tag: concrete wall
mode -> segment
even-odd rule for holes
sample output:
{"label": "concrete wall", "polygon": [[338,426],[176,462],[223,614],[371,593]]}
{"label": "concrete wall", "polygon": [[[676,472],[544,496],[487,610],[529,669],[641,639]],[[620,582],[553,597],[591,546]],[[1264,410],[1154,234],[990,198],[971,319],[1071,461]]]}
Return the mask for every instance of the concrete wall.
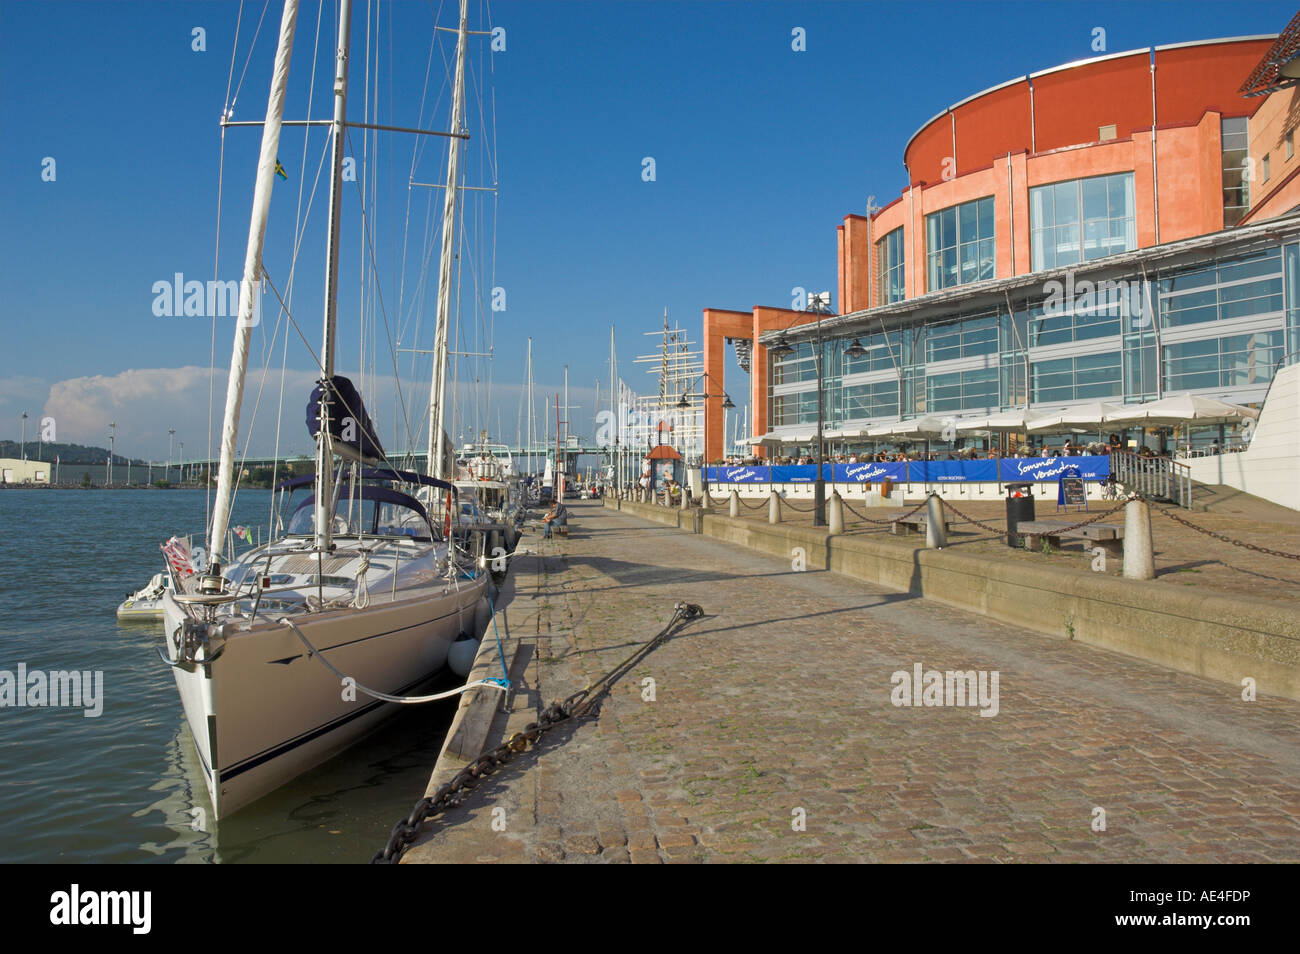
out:
{"label": "concrete wall", "polygon": [[1294,364],[1279,371],[1273,382],[1250,444],[1245,452],[1192,459],[1188,461],[1193,479],[1205,483],[1226,485],[1294,509],[1300,509],[1300,364]]}
{"label": "concrete wall", "polygon": [[[1005,562],[943,550],[925,550],[859,536],[835,536],[793,525],[774,525],[709,513],[697,518],[701,533],[794,563],[798,556],[807,568],[832,570],[850,577],[907,592],[1034,631],[1116,651],[1188,673],[1228,683],[1235,694],[1246,677],[1254,678],[1259,693],[1300,700],[1300,616],[1293,605],[1248,598],[1191,592],[1156,582],[1139,582],[1021,561]],[[622,510],[638,516],[670,523],[668,510],[623,501]]]}

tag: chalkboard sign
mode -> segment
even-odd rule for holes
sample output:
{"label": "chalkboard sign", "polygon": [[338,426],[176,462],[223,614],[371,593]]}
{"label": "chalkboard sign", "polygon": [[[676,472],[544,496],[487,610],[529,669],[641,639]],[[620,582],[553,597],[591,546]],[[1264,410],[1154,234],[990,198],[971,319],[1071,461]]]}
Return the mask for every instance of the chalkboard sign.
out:
{"label": "chalkboard sign", "polygon": [[1084,480],[1079,477],[1061,477],[1060,482],[1060,492],[1058,496],[1058,509],[1062,506],[1068,507],[1075,506],[1087,510],[1087,500]]}

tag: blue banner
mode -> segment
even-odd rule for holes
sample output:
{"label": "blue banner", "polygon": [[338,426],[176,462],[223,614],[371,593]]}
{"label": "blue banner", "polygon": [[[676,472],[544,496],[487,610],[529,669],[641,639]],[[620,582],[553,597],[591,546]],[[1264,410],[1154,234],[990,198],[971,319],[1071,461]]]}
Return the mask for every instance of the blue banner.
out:
{"label": "blue banner", "polygon": [[[772,482],[794,483],[799,482],[814,482],[816,475],[816,465],[780,465],[771,467]],[[828,472],[824,477],[829,478]],[[825,465],[828,470],[829,465]]]}
{"label": "blue banner", "polygon": [[[852,464],[824,464],[823,475],[825,480],[840,483],[868,483],[888,479],[896,483],[990,482],[1055,481],[1067,473],[1066,468],[1076,468],[1078,476],[1089,481],[1103,481],[1110,473],[1110,458],[1105,455],[1056,458],[1010,458],[955,461],[867,462]],[[706,468],[706,479],[711,483],[809,483],[815,481],[816,465],[749,465]]]}
{"label": "blue banner", "polygon": [[734,466],[710,467],[706,468],[706,479],[713,483],[764,483],[770,481],[770,469],[767,465],[760,466]]}
{"label": "blue banner", "polygon": [[1066,468],[1077,468],[1077,476],[1093,481],[1103,480],[1110,475],[1110,458],[1106,455],[1091,456],[1036,458],[1005,458],[1000,461],[1002,482],[1039,481],[1054,481],[1067,474]]}
{"label": "blue banner", "polygon": [[833,481],[840,483],[857,483],[878,482],[885,479],[900,483],[905,481],[906,477],[905,463],[867,461],[866,462],[832,465]]}
{"label": "blue banner", "polygon": [[997,482],[997,461],[993,459],[980,460],[950,461],[918,461],[908,463],[908,479],[914,482],[966,482],[970,481]]}

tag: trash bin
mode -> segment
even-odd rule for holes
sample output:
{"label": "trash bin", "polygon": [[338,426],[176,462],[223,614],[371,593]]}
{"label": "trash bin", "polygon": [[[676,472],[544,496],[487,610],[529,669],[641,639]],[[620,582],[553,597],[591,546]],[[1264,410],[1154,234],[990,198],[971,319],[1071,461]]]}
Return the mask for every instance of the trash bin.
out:
{"label": "trash bin", "polygon": [[1021,542],[1017,529],[1019,523],[1035,520],[1035,501],[1031,494],[1032,483],[1006,484],[1007,494],[1006,503],[1007,545],[1012,548],[1021,547]]}
{"label": "trash bin", "polygon": [[892,489],[893,481],[889,478],[883,478],[881,482],[881,494],[883,498],[889,497]]}

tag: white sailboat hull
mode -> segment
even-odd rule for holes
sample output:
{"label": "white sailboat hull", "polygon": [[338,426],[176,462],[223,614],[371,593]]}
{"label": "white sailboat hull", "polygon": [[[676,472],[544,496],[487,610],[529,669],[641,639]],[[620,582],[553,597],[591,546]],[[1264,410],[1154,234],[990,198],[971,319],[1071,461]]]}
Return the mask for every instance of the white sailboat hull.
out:
{"label": "white sailboat hull", "polygon": [[[270,618],[245,631],[231,631],[219,657],[207,665],[173,669],[188,725],[198,750],[216,817],[226,817],[320,764],[364,736],[397,710],[397,704],[377,701],[358,689],[347,692],[340,679],[309,653],[293,630]],[[484,593],[484,577],[424,596],[373,606],[363,612],[344,610],[294,616],[294,622],[323,657],[357,684],[393,695],[409,694],[443,670],[451,643],[462,630],[473,630],[475,606]],[[167,632],[173,632],[185,614],[168,592],[165,609]],[[169,653],[176,654],[169,638]]]}

